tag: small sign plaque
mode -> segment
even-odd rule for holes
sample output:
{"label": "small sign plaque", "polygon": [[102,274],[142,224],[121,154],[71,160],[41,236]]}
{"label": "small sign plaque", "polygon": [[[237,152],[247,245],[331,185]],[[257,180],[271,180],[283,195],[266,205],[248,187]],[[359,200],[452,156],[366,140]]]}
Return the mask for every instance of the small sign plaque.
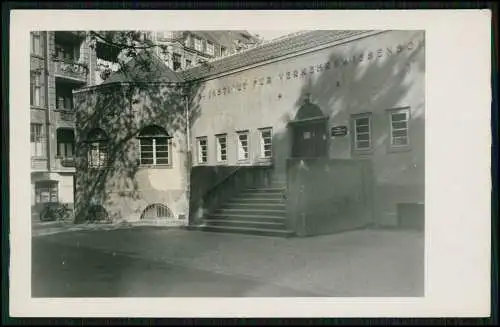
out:
{"label": "small sign plaque", "polygon": [[339,137],[347,135],[347,126],[343,125],[339,126],[335,126],[331,128],[331,136],[334,137]]}

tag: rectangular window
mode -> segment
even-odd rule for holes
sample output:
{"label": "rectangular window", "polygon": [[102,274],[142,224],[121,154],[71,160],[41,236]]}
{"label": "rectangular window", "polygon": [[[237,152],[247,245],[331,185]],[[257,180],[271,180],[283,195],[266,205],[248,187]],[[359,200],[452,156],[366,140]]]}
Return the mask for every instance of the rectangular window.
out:
{"label": "rectangular window", "polygon": [[214,48],[214,44],[213,44],[209,42],[207,42],[207,53],[211,55],[214,55],[215,51]]}
{"label": "rectangular window", "polygon": [[169,165],[169,139],[166,137],[145,137],[140,139],[140,164],[148,166],[155,165]]}
{"label": "rectangular window", "polygon": [[390,110],[390,115],[391,147],[396,148],[406,147],[410,145],[409,125],[410,117],[410,108],[405,108],[403,109]]}
{"label": "rectangular window", "polygon": [[73,106],[72,99],[72,90],[71,86],[60,83],[56,83],[56,108],[60,110],[72,110]]}
{"label": "rectangular window", "polygon": [[104,142],[95,142],[90,144],[89,155],[89,167],[94,168],[106,167],[107,155],[106,146]]}
{"label": "rectangular window", "polygon": [[203,51],[202,40],[198,38],[195,38],[194,41],[195,50],[200,51],[200,52]]}
{"label": "rectangular window", "polygon": [[58,183],[55,181],[45,181],[41,182],[36,182],[35,185],[35,202],[37,203],[58,202]]}
{"label": "rectangular window", "polygon": [[357,116],[353,118],[354,140],[353,139],[354,145],[354,150],[369,150],[371,147],[371,119],[370,115],[364,115],[362,116]]}
{"label": "rectangular window", "polygon": [[186,59],[185,62],[185,66],[186,68],[190,68],[192,64],[192,61],[188,59]]}
{"label": "rectangular window", "polygon": [[74,133],[72,130],[68,129],[60,128],[61,129],[57,129],[57,156],[65,158],[69,158],[73,157],[74,153]]}
{"label": "rectangular window", "polygon": [[272,129],[270,128],[266,128],[264,129],[260,129],[260,157],[264,159],[268,159],[272,157]]}
{"label": "rectangular window", "polygon": [[31,153],[32,157],[45,157],[45,146],[46,148],[45,139],[45,135],[44,131],[43,124],[31,124],[30,127],[30,133]]}
{"label": "rectangular window", "polygon": [[249,143],[248,132],[239,132],[238,135],[238,160],[242,161],[250,159],[249,158]]}
{"label": "rectangular window", "polygon": [[192,47],[192,40],[190,35],[187,35],[185,39],[185,46],[188,47]]}
{"label": "rectangular window", "polygon": [[41,56],[42,54],[42,43],[41,32],[31,32],[31,52],[32,54]]}
{"label": "rectangular window", "polygon": [[42,96],[41,77],[41,73],[37,71],[32,71],[31,74],[31,80],[30,105],[38,107],[42,106]]}
{"label": "rectangular window", "polygon": [[227,160],[227,135],[225,134],[223,135],[218,135],[216,136],[217,144],[217,161],[219,162],[223,162]]}
{"label": "rectangular window", "polygon": [[173,56],[173,70],[176,71],[180,69],[181,69],[181,56],[180,54],[174,53]]}
{"label": "rectangular window", "polygon": [[225,47],[221,46],[221,56],[227,56],[228,54],[228,49]]}
{"label": "rectangular window", "polygon": [[199,137],[198,139],[197,137],[198,153],[198,162],[201,163],[207,163],[208,159],[208,145],[207,138],[205,137]]}
{"label": "rectangular window", "polygon": [[80,53],[79,52],[79,46],[76,45],[72,43],[65,43],[58,41],[55,46],[55,55],[57,59],[57,60],[62,61],[68,63],[73,63],[77,61],[78,61]]}

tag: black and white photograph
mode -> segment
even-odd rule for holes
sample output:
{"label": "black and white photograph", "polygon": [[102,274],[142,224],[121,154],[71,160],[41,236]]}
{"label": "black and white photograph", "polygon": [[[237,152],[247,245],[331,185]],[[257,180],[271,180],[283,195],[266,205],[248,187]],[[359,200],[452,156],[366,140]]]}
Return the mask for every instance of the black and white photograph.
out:
{"label": "black and white photograph", "polygon": [[[29,121],[22,122],[29,131],[31,187],[25,186],[23,205],[30,203],[29,240],[29,297],[37,301],[45,299],[124,298],[334,298],[394,298],[421,301],[429,294],[427,261],[430,242],[439,242],[430,231],[427,205],[441,200],[428,197],[428,144],[447,146],[436,133],[429,134],[427,125],[435,105],[428,100],[429,52],[433,52],[425,26],[409,28],[390,27],[354,28],[292,25],[279,29],[248,23],[248,28],[200,28],[194,23],[176,28],[167,25],[141,28],[102,24],[55,28],[30,28],[23,60],[29,63]],[[27,104],[27,84],[21,93]]]}

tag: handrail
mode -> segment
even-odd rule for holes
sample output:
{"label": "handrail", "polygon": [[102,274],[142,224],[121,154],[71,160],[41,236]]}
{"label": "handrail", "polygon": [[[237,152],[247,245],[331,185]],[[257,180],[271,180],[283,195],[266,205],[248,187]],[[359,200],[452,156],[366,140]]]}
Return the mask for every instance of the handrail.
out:
{"label": "handrail", "polygon": [[231,177],[237,172],[245,166],[239,166],[231,172],[219,181],[217,182],[208,190],[201,196],[201,199],[205,198],[206,196],[217,188]]}
{"label": "handrail", "polygon": [[[201,196],[202,200],[204,198],[215,189],[217,188],[231,177],[237,172],[241,170],[241,169],[249,166],[248,166],[243,165],[239,166],[226,176],[224,178],[217,182],[208,190]],[[254,155],[253,161],[256,161],[258,158],[257,154],[255,157]],[[254,167],[255,166],[251,166],[249,167]]]}

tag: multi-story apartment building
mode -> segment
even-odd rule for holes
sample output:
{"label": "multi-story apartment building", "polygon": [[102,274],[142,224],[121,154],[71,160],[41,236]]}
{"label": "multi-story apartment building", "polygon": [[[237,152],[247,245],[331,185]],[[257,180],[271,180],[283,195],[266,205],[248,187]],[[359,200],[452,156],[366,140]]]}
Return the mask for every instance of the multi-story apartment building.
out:
{"label": "multi-story apartment building", "polygon": [[223,57],[234,54],[242,50],[256,46],[260,41],[257,37],[245,31],[238,31],[176,31],[154,32],[146,33],[146,38],[163,47],[157,47],[156,52],[159,57],[163,59],[169,68],[175,71],[188,69],[216,58]]}
{"label": "multi-story apartment building", "polygon": [[[141,33],[141,40],[155,45],[154,52],[168,67],[174,71],[185,70],[202,64],[218,58],[228,56],[253,47],[261,43],[260,39],[246,31],[235,30],[233,31],[153,31]],[[95,78],[96,84],[102,83],[109,74],[118,70],[118,66],[116,59],[119,55],[119,50],[105,43],[98,39],[96,44],[97,54],[97,64],[99,69],[95,73]]]}
{"label": "multi-story apartment building", "polygon": [[75,171],[74,158],[75,124],[74,117],[72,91],[86,85],[92,84],[93,80],[91,72],[95,67],[95,56],[86,38],[86,32],[52,31],[38,31],[31,32],[30,67],[30,136],[31,150],[32,212],[36,217],[46,202],[56,202],[67,203],[71,208],[74,201],[74,175]]}

